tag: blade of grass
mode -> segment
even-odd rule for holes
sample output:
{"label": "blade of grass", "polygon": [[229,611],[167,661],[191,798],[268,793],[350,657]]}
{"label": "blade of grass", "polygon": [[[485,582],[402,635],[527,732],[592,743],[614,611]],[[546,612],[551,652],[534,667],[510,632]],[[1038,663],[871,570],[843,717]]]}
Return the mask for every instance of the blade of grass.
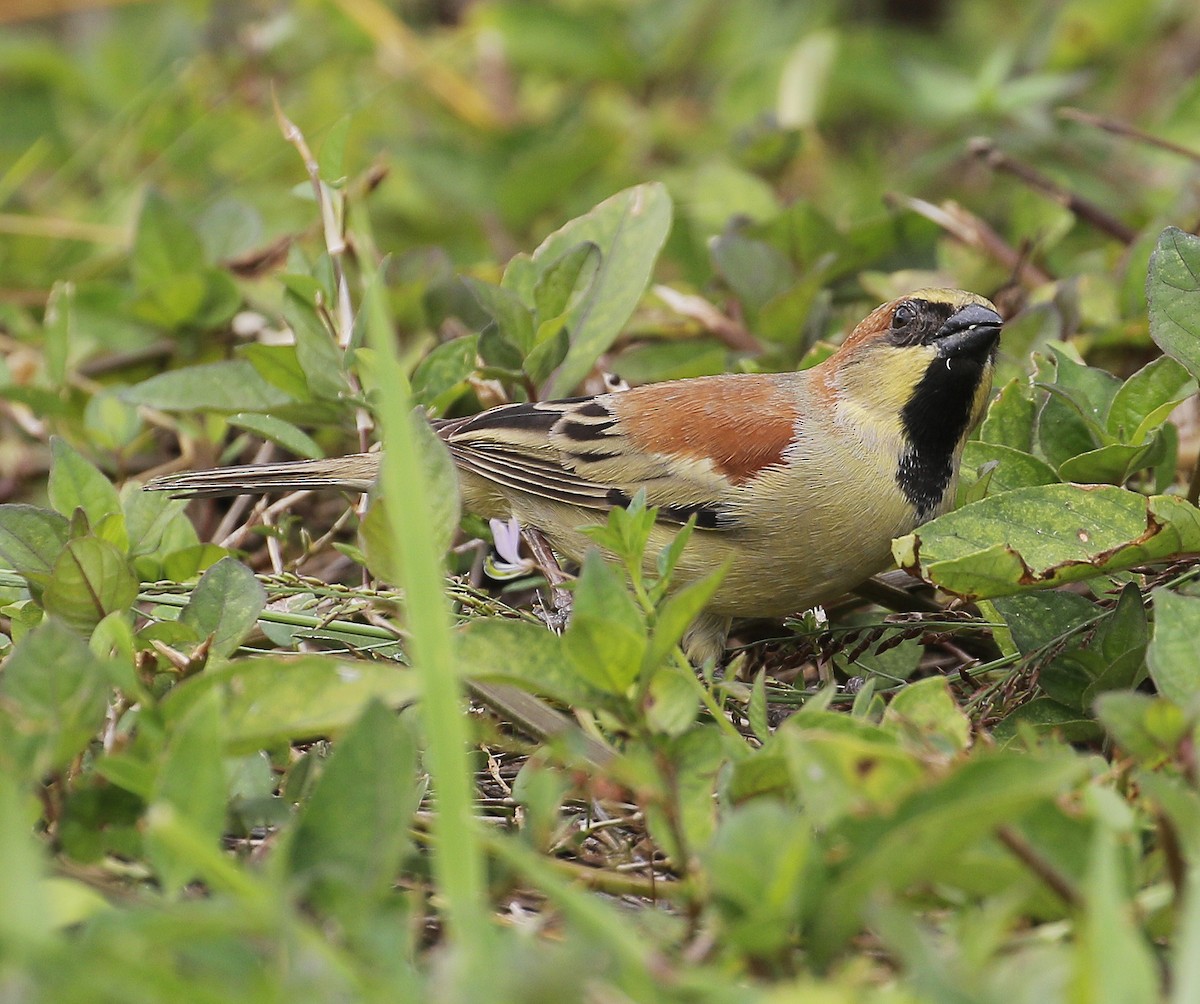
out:
{"label": "blade of grass", "polygon": [[433,828],[437,843],[434,855],[434,874],[445,904],[450,935],[460,940],[466,959],[484,959],[480,947],[488,934],[482,850],[472,808],[473,795],[472,774],[467,755],[468,735],[453,658],[450,609],[444,589],[441,557],[433,547],[431,506],[411,418],[412,400],[407,378],[399,363],[390,321],[378,275],[367,287],[363,303],[367,341],[377,355],[377,386],[391,390],[378,396],[378,415],[386,447],[380,477],[383,494],[399,503],[385,508],[403,568],[402,585],[406,596],[408,628],[412,638],[413,661],[421,677],[425,726],[429,744],[430,771],[439,804]]}

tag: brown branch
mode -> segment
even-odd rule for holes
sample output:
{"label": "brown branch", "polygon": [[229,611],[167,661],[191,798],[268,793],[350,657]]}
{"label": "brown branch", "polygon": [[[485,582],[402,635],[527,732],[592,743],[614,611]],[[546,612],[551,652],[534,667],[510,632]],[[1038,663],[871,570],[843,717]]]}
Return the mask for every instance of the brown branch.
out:
{"label": "brown branch", "polygon": [[1084,904],[1083,898],[1072,882],[1044,857],[1021,835],[1010,826],[998,826],[995,831],[996,837],[1052,891],[1071,909],[1081,909]]}
{"label": "brown branch", "polygon": [[1028,255],[1012,247],[987,223],[956,203],[949,200],[939,205],[899,193],[888,193],[883,200],[891,207],[901,206],[932,221],[961,242],[980,251],[999,262],[1013,275],[1014,279],[1033,289],[1051,282],[1054,277],[1029,261]]}
{"label": "brown branch", "polygon": [[1086,223],[1126,245],[1133,244],[1138,232],[1102,209],[1098,205],[1067,189],[1025,162],[1017,159],[997,148],[991,140],[985,137],[978,137],[968,143],[969,152],[995,170],[1012,175],[1032,189],[1066,208]]}
{"label": "brown branch", "polygon": [[1121,120],[1095,114],[1073,107],[1058,108],[1057,113],[1060,118],[1091,126],[1112,134],[1131,139],[1189,159],[1200,164],[1200,151],[1181,145],[1144,131]]}

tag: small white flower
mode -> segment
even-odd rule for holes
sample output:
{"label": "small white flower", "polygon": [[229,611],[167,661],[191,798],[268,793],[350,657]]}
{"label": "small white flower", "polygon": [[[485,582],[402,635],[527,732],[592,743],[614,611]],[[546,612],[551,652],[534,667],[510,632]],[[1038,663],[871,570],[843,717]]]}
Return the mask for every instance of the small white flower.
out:
{"label": "small white flower", "polygon": [[489,520],[489,525],[493,535],[495,556],[490,555],[485,563],[487,574],[495,579],[502,580],[514,579],[532,573],[536,568],[536,562],[521,555],[521,526],[514,516],[506,522],[495,518]]}

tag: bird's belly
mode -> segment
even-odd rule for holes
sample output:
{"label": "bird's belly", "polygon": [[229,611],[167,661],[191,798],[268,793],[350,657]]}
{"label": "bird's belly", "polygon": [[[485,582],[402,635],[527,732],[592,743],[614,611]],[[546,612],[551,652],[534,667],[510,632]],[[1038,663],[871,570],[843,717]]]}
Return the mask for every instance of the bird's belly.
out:
{"label": "bird's belly", "polygon": [[720,616],[779,617],[831,601],[891,563],[891,539],[911,531],[917,524],[914,508],[896,493],[894,497],[874,498],[869,506],[863,501],[848,507],[844,496],[819,519],[811,507],[803,513],[781,513],[775,522],[754,535],[743,534],[736,540],[717,531],[695,531],[679,567],[682,578],[691,579],[728,559],[730,567],[707,609]]}

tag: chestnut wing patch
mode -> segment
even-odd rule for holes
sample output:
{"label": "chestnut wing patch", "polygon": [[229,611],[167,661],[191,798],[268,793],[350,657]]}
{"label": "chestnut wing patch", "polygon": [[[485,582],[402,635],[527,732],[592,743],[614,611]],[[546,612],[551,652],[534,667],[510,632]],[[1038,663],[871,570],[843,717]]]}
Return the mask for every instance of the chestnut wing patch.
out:
{"label": "chestnut wing patch", "polygon": [[668,458],[645,452],[645,447],[625,435],[624,420],[615,413],[614,403],[639,392],[631,391],[591,398],[507,405],[467,418],[434,423],[459,468],[505,488],[568,504],[600,510],[628,506],[639,490],[645,490],[650,503],[659,506],[659,520],[681,524],[694,517],[699,528],[724,529],[735,527],[737,520],[721,497],[721,480],[710,475],[693,484]]}
{"label": "chestnut wing patch", "polygon": [[642,388],[614,397],[611,405],[619,421],[620,433],[641,453],[710,465],[713,472],[736,486],[754,479],[767,468],[784,464],[786,452],[793,440],[797,413],[796,399],[770,375],[747,374],[718,376]]}

